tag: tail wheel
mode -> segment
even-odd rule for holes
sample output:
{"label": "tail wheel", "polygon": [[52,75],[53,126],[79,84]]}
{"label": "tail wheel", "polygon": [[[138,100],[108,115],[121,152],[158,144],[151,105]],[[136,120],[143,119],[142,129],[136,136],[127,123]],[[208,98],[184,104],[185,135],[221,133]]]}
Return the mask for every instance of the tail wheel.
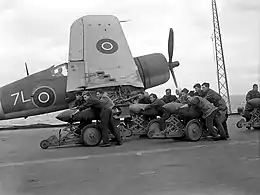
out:
{"label": "tail wheel", "polygon": [[244,123],[246,123],[245,119],[243,119],[239,120],[236,124],[236,125],[238,128],[242,128]]}
{"label": "tail wheel", "polygon": [[200,140],[200,137],[201,139],[203,133],[202,128],[200,124],[197,120],[191,120],[191,122],[190,120],[186,126],[185,133],[185,134],[187,138],[191,141],[195,141],[193,142]]}
{"label": "tail wheel", "polygon": [[160,132],[160,121],[159,123],[158,119],[153,119],[155,120],[150,121],[148,125],[148,130],[147,134],[148,138],[152,139],[152,138],[154,134],[154,133],[159,132]]}
{"label": "tail wheel", "polygon": [[50,145],[48,141],[46,140],[44,140],[40,142],[40,147],[43,149],[47,149],[49,146]]}
{"label": "tail wheel", "polygon": [[82,140],[84,145],[89,146],[96,146],[101,142],[102,136],[100,130],[99,131],[98,126],[94,125],[88,125],[84,127],[82,131]]}

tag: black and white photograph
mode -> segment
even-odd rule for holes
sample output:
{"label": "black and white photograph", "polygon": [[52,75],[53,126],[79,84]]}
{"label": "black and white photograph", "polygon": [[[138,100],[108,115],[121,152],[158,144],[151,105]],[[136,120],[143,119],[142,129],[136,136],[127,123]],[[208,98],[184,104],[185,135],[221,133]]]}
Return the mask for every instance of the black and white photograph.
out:
{"label": "black and white photograph", "polygon": [[0,61],[1,65],[0,78],[0,195],[177,195],[260,195],[260,29],[260,0],[113,0],[0,0]]}

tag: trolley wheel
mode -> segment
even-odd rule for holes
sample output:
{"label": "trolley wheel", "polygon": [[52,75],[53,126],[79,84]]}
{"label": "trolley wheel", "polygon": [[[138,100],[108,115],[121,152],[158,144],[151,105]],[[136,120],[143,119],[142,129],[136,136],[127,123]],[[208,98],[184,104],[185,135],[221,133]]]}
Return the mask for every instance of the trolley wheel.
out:
{"label": "trolley wheel", "polygon": [[246,123],[245,119],[243,119],[239,120],[236,124],[236,125],[238,128],[242,128],[244,123]]}
{"label": "trolley wheel", "polygon": [[147,136],[150,140],[151,138],[152,140],[154,133],[159,132],[160,132],[160,123],[158,119],[153,119],[155,120],[150,121],[147,128],[148,128]]}
{"label": "trolley wheel", "polygon": [[185,133],[186,137],[191,141],[195,141],[193,142],[200,140],[200,137],[201,139],[203,133],[201,125],[196,119],[192,119],[194,120],[189,121],[187,125],[186,126]]}
{"label": "trolley wheel", "polygon": [[48,148],[50,144],[49,145],[49,141],[45,140],[44,140],[40,142],[40,147],[43,149],[47,149]]}
{"label": "trolley wheel", "polygon": [[100,143],[102,138],[100,130],[99,130],[97,125],[91,124],[92,125],[88,125],[83,128],[82,133],[82,141],[84,145],[89,146],[96,146]]}

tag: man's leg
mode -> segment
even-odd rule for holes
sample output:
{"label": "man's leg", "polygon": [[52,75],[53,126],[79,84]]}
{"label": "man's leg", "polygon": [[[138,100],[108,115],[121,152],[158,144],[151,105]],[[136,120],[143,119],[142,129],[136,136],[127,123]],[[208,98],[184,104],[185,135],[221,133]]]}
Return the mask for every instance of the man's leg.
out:
{"label": "man's leg", "polygon": [[80,120],[80,123],[76,131],[75,132],[76,134],[81,135],[81,132],[84,127],[92,123],[92,120]]}
{"label": "man's leg", "polygon": [[122,144],[120,134],[120,132],[116,125],[115,120],[113,117],[112,113],[110,116],[109,127],[109,128],[111,132],[115,137],[116,143],[117,145],[121,145]]}
{"label": "man's leg", "polygon": [[160,119],[160,129],[162,132],[165,128],[165,121],[170,117],[171,113],[164,109],[164,111]]}
{"label": "man's leg", "polygon": [[101,113],[100,118],[101,122],[100,126],[102,133],[102,138],[103,142],[100,146],[106,147],[110,146],[109,139],[109,130],[108,130],[110,118],[108,111],[107,113],[106,110],[103,110]]}
{"label": "man's leg", "polygon": [[212,112],[206,119],[205,117],[206,126],[209,132],[213,137],[213,139],[219,138],[218,137],[218,136],[216,132],[215,131],[213,124],[214,119],[216,115],[216,112]]}
{"label": "man's leg", "polygon": [[222,125],[224,129],[226,134],[226,138],[227,138],[231,137],[229,135],[227,122],[228,116],[226,116],[226,118],[224,122],[223,121]]}
{"label": "man's leg", "polygon": [[227,122],[228,118],[228,114],[227,110],[223,111],[219,111],[220,113],[219,112],[220,116],[219,121],[220,121],[224,129],[225,135],[226,133],[226,138],[229,138],[228,127]]}
{"label": "man's leg", "polygon": [[220,122],[218,117],[216,116],[215,115],[214,122],[214,123],[219,132],[222,139],[225,139],[227,137],[226,134],[225,130],[221,123]]}

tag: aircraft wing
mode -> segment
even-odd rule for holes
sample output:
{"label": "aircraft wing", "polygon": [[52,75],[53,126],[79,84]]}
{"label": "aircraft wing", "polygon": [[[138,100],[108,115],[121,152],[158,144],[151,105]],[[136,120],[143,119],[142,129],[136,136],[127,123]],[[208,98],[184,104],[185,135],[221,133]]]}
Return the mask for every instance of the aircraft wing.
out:
{"label": "aircraft wing", "polygon": [[76,20],[72,25],[70,31],[70,44],[69,57],[68,82],[67,91],[72,91],[79,86],[83,85],[92,87],[97,86],[103,87],[121,85],[131,85],[137,87],[144,87],[133,58],[119,21],[115,16],[106,15],[104,16],[96,16],[88,15]]}

